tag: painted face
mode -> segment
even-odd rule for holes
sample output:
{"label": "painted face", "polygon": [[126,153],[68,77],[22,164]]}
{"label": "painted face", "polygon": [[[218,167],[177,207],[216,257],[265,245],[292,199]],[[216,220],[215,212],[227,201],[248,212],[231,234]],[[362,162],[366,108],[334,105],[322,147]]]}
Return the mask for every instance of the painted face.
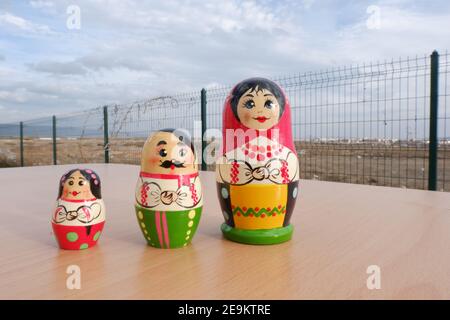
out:
{"label": "painted face", "polygon": [[238,102],[237,111],[238,116],[242,124],[249,128],[260,130],[265,130],[269,129],[278,123],[279,120],[280,108],[279,104],[275,96],[269,91],[265,89],[259,90],[257,86],[255,89],[250,89],[244,93]]}
{"label": "painted face", "polygon": [[75,171],[64,181],[63,190],[62,194],[64,199],[73,200],[84,200],[91,199],[95,198],[90,189],[90,183],[79,171]]}
{"label": "painted face", "polygon": [[195,157],[193,152],[190,147],[183,142],[183,137],[179,137],[172,133],[166,132],[157,132],[148,139],[144,146],[141,165],[142,171],[149,173],[176,174],[189,174],[197,171],[197,167],[195,163]]}

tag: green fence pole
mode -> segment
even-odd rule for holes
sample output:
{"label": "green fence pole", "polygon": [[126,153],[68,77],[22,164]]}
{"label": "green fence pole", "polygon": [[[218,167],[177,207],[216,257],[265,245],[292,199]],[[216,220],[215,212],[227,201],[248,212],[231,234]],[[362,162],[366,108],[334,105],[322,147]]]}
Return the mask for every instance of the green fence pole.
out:
{"label": "green fence pole", "polygon": [[437,51],[434,51],[431,56],[430,84],[430,107],[429,140],[429,164],[428,173],[429,171],[428,180],[428,190],[437,190],[437,163],[438,141],[438,91],[439,81],[439,55]]}
{"label": "green fence pole", "polygon": [[202,154],[202,161],[201,168],[204,172],[205,171],[207,170],[207,166],[204,155],[205,154],[204,152],[206,148],[206,143],[207,143],[205,135],[206,129],[206,119],[207,113],[206,106],[207,102],[206,97],[206,89],[203,88],[201,91],[201,121],[202,141],[202,146],[201,150]]}
{"label": "green fence pole", "polygon": [[104,125],[104,159],[105,163],[109,163],[109,138],[108,119],[108,107],[106,106],[103,107]]}
{"label": "green fence pole", "polygon": [[23,126],[23,122],[20,122],[20,161],[21,167],[24,167],[24,143]]}
{"label": "green fence pole", "polygon": [[56,137],[56,116],[53,116],[52,119],[52,129],[53,147],[53,164],[56,165],[57,163],[57,154]]}

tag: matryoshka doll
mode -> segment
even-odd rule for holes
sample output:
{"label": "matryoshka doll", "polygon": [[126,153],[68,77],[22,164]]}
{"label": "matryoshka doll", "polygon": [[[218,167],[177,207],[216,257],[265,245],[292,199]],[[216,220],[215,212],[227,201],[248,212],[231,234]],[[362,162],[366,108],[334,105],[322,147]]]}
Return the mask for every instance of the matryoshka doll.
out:
{"label": "matryoshka doll", "polygon": [[272,81],[262,78],[251,78],[241,82],[234,87],[225,101],[223,119],[223,149],[217,161],[216,170],[217,191],[225,221],[221,228],[225,237],[233,241],[250,244],[271,244],[280,243],[291,239],[293,230],[290,220],[298,192],[299,164],[292,136],[290,107],[287,97],[279,86]]}
{"label": "matryoshka doll", "polygon": [[105,222],[105,208],[104,203],[101,197],[101,189],[100,178],[93,170],[87,169],[74,169],[67,172],[61,177],[56,208],[52,217],[52,225],[55,236],[61,248],[71,250],[86,249],[95,245],[98,241],[103,229]]}
{"label": "matryoshka doll", "polygon": [[176,248],[188,245],[191,241],[198,227],[202,210],[202,191],[193,146],[188,135],[185,131],[170,129],[163,129],[152,134],[147,140],[143,148],[141,163],[141,170],[136,189],[136,201],[135,208],[139,224],[147,243],[151,246],[159,248]]}

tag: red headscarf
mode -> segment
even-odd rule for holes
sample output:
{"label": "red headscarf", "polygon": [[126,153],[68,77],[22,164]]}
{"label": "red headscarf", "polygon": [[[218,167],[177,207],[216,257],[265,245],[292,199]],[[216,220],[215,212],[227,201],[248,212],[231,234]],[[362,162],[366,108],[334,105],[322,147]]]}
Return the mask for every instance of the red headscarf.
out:
{"label": "red headscarf", "polygon": [[[286,95],[282,89],[277,84],[285,99],[284,110],[277,124],[267,130],[258,130],[252,129],[256,131],[256,136],[265,136],[270,139],[277,139],[278,143],[288,148],[296,153],[295,147],[293,142],[291,122],[291,111],[290,104]],[[252,130],[244,125],[236,118],[231,106],[232,94],[237,84],[231,91],[227,97],[224,105],[223,118],[223,131],[222,150],[223,154],[234,149],[239,147],[238,142],[239,141],[235,135],[234,138],[234,142],[226,141],[227,137],[226,132],[227,129],[232,129],[234,130],[241,129],[245,132],[248,130]],[[278,128],[278,139],[277,138],[277,134],[273,132]]]}

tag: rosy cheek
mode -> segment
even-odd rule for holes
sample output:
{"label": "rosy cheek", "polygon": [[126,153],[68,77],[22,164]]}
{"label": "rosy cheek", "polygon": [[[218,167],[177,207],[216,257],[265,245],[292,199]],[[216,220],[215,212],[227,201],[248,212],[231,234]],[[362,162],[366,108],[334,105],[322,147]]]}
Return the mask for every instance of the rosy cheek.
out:
{"label": "rosy cheek", "polygon": [[193,156],[189,154],[189,156],[188,154],[185,160],[185,162],[190,163],[192,163],[194,159],[193,160]]}
{"label": "rosy cheek", "polygon": [[249,112],[248,112],[244,114],[244,121],[248,122],[249,120],[250,122],[251,116]]}
{"label": "rosy cheek", "polygon": [[150,157],[149,160],[150,163],[153,164],[157,164],[159,162],[159,158],[157,157]]}
{"label": "rosy cheek", "polygon": [[273,118],[273,123],[275,124],[279,122],[279,117],[275,115]]}
{"label": "rosy cheek", "polygon": [[276,119],[277,122],[278,120],[279,110],[280,109],[276,108],[272,110],[271,111],[271,116]]}

